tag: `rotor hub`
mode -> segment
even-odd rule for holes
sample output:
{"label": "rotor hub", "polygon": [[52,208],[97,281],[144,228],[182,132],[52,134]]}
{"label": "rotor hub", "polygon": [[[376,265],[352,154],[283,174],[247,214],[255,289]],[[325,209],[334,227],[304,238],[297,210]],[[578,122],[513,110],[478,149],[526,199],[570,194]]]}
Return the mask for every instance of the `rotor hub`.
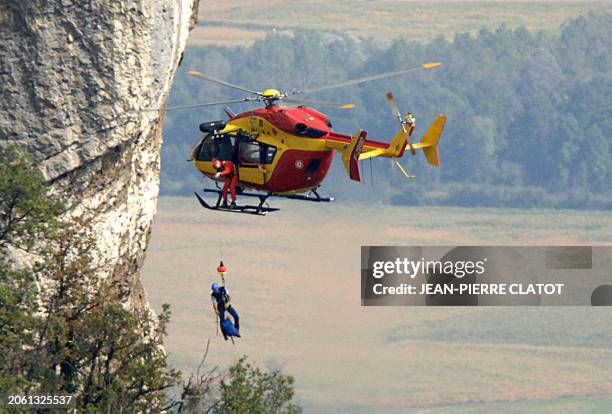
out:
{"label": "rotor hub", "polygon": [[275,99],[281,98],[282,94],[280,90],[276,89],[266,89],[261,93],[262,97],[266,98],[267,99]]}

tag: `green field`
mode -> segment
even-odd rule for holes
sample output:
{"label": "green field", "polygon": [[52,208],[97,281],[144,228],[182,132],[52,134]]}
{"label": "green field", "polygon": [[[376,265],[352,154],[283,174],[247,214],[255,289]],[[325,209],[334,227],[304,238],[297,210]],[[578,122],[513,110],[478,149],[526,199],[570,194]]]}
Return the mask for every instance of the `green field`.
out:
{"label": "green field", "polygon": [[[172,362],[187,371],[196,367],[207,339],[212,339],[209,365],[226,366],[245,354],[258,365],[278,369],[295,376],[297,396],[309,413],[345,412],[426,413],[607,413],[612,399],[612,336],[609,323],[612,311],[605,308],[486,308],[360,307],[360,245],[463,244],[610,244],[612,237],[608,212],[557,210],[525,210],[407,207],[364,204],[347,205],[340,203],[321,205],[275,200],[273,204],[283,210],[266,217],[248,217],[203,211],[192,198],[161,198],[142,275],[152,306],[158,310],[164,302],[170,303],[174,314],[166,346]],[[234,347],[215,335],[215,323],[208,297],[209,284],[216,279],[214,268],[221,256],[230,268],[227,280],[243,322],[243,337]]]}
{"label": "green field", "polygon": [[[592,397],[574,398],[570,397],[553,400],[519,401],[495,403],[469,403],[446,406],[438,406],[429,408],[409,409],[385,409],[384,414],[500,414],[608,414],[612,405],[612,397]],[[305,412],[321,414],[330,413],[329,409],[308,406]],[[368,414],[374,412],[372,408],[362,409],[349,408],[345,411],[354,414]]]}
{"label": "green field", "polygon": [[503,24],[513,27],[524,26],[530,30],[542,30],[555,33],[565,20],[591,11],[598,12],[612,9],[610,2],[576,1],[464,1],[442,0],[426,1],[404,0],[383,0],[379,1],[359,0],[326,1],[322,0],[259,0],[246,3],[235,0],[201,2],[199,19],[200,23],[190,36],[190,43],[194,45],[217,44],[245,46],[273,31],[289,33],[298,28],[326,30],[342,30],[363,38],[372,37],[382,40],[387,40],[401,36],[418,41],[427,41],[439,36],[451,38],[457,33],[475,33],[483,27],[493,29]]}
{"label": "green field", "polygon": [[439,407],[434,409],[422,410],[418,413],[425,414],[488,414],[492,413],[499,414],[550,414],[569,413],[592,414],[603,414],[609,412],[612,402],[612,397],[592,397],[588,398],[572,398],[560,399],[552,401],[520,401],[509,403],[475,404],[469,404],[462,406]]}

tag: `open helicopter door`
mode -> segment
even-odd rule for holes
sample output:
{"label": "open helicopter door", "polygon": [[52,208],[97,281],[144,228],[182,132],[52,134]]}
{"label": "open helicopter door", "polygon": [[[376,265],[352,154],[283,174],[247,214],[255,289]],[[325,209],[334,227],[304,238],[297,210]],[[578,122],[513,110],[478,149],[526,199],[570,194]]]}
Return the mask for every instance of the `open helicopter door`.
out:
{"label": "open helicopter door", "polygon": [[262,185],[265,183],[265,169],[261,168],[261,147],[258,142],[239,137],[237,141],[238,149],[238,169],[239,181],[253,184]]}

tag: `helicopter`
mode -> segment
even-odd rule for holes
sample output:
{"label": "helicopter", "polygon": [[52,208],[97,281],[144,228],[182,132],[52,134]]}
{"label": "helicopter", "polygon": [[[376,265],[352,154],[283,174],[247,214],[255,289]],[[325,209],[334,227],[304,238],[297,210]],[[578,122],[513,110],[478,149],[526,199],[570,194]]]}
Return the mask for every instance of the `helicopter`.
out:
{"label": "helicopter", "polygon": [[[422,150],[428,163],[439,167],[438,143],[446,121],[446,115],[439,114],[418,143],[412,143],[411,138],[417,122],[412,114],[402,115],[391,92],[387,92],[386,97],[394,116],[398,119],[400,126],[396,134],[387,142],[367,138],[367,131],[361,129],[354,135],[347,135],[332,130],[332,125],[327,115],[307,105],[324,106],[334,106],[343,109],[351,109],[354,105],[312,100],[297,99],[293,96],[363,83],[384,78],[401,75],[415,70],[432,69],[440,66],[442,62],[430,62],[410,68],[352,80],[302,91],[296,90],[286,92],[276,89],[256,91],[213,77],[192,69],[188,71],[189,75],[250,94],[243,99],[170,107],[166,109],[180,109],[248,102],[258,102],[264,106],[237,114],[226,106],[224,110],[229,119],[201,123],[199,128],[203,135],[192,149],[189,161],[206,177],[216,182],[216,189],[205,188],[203,193],[215,193],[218,197],[215,203],[209,203],[198,192],[194,193],[202,207],[211,210],[263,215],[280,209],[268,206],[267,200],[271,197],[282,197],[290,199],[317,202],[332,202],[334,197],[322,197],[317,191],[329,171],[335,151],[339,152],[348,177],[355,181],[363,181],[359,161],[376,157],[392,158],[406,178],[412,178],[397,161],[408,150],[415,156],[417,150]],[[213,164],[217,160],[230,160],[236,167],[237,181],[237,193],[242,196],[259,198],[259,204],[227,207],[222,201],[222,191],[219,184],[222,180]],[[281,101],[298,105],[294,106],[281,106]]]}

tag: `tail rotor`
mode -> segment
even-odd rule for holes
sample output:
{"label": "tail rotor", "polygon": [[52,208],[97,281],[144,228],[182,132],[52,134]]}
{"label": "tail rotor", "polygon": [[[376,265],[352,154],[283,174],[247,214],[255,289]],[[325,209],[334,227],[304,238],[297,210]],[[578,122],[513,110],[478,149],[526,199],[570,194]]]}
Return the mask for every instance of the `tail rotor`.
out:
{"label": "tail rotor", "polygon": [[411,139],[411,134],[414,128],[416,121],[410,112],[404,118],[402,115],[396,103],[392,92],[388,91],[386,94],[386,97],[392,112],[397,118],[400,124],[402,130],[412,154],[412,155],[416,155],[416,151],[412,144]]}

